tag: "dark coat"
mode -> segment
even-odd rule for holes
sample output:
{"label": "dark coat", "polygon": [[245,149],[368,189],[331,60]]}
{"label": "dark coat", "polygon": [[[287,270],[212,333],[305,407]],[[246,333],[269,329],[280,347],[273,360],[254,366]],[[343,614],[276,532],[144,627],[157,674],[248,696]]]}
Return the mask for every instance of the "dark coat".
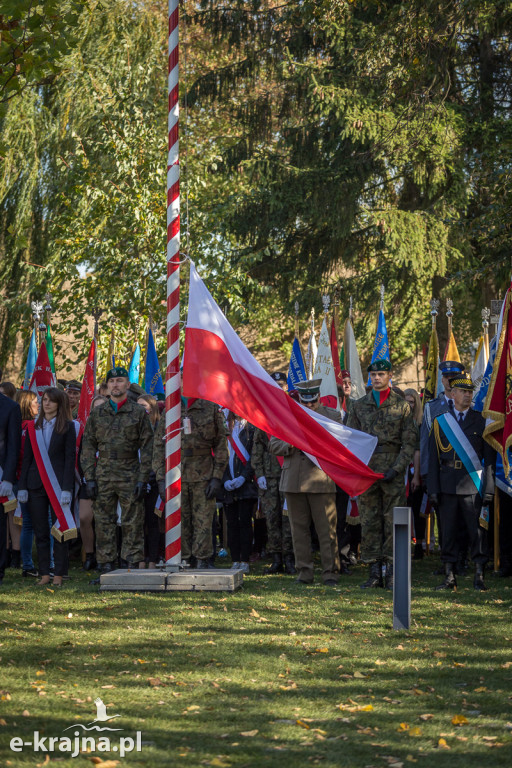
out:
{"label": "dark coat", "polygon": [[19,405],[14,401],[0,393],[0,465],[3,469],[3,475],[2,479],[13,484],[16,482],[16,472],[21,443],[21,434],[22,426],[21,411]]}
{"label": "dark coat", "polygon": [[[231,479],[231,475],[229,465],[229,461],[224,473],[222,480],[222,489],[219,495],[218,500],[226,504],[230,504],[240,499],[255,498],[259,497],[257,487],[254,481],[254,470],[250,459],[245,465],[235,453],[233,466],[234,472],[234,477],[242,476],[246,479],[241,487],[231,491],[226,491],[224,487],[224,482]],[[240,442],[245,447],[250,457],[252,453],[255,430],[254,426],[247,424],[245,428],[239,434]]]}
{"label": "dark coat", "polygon": [[[65,432],[60,434],[53,430],[48,451],[49,458],[62,491],[73,492],[75,475],[76,447],[76,432],[74,422],[69,421]],[[39,490],[44,488],[34,455],[30,438],[27,432],[19,485],[19,490]]]}
{"label": "dark coat", "polygon": [[[474,495],[476,491],[474,483],[453,448],[445,452],[438,451],[435,436],[435,429],[433,428],[430,435],[429,452],[430,459],[427,484],[429,495],[436,494]],[[495,453],[491,446],[483,438],[483,433],[485,426],[485,421],[480,413],[470,408],[467,413],[461,425],[462,430],[474,449],[478,457],[484,462],[483,471],[484,480],[482,494],[494,493],[494,463]],[[440,438],[444,447],[449,446],[449,441],[439,426]]]}

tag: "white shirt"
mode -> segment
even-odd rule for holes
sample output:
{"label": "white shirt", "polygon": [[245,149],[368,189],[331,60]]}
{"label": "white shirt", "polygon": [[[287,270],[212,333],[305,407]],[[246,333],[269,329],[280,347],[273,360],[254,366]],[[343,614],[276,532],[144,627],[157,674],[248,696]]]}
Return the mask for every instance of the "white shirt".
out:
{"label": "white shirt", "polygon": [[469,406],[466,410],[462,411],[460,411],[454,410],[454,414],[457,421],[459,424],[459,421],[462,413],[463,415],[463,420],[464,420],[469,410]]}
{"label": "white shirt", "polygon": [[49,450],[49,447],[56,421],[56,417],[48,421],[45,417],[43,420],[42,429],[44,442],[47,450]]}

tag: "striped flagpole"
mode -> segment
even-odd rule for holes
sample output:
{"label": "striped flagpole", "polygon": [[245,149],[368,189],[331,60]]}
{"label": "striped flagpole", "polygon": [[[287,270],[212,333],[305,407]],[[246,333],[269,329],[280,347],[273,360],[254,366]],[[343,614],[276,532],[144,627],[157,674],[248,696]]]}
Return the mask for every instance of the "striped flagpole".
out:
{"label": "striped flagpole", "polygon": [[168,75],[168,148],[167,179],[167,344],[166,399],[165,417],[166,421],[165,472],[166,495],[165,502],[165,557],[167,565],[178,565],[181,561],[181,409],[179,338],[180,240],[179,153],[179,37],[178,33],[179,11],[179,0],[169,0]]}

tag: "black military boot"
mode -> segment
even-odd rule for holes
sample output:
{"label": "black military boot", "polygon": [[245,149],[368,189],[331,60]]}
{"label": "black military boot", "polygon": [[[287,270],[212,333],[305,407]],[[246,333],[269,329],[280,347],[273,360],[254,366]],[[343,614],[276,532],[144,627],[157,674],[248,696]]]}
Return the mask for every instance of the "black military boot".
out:
{"label": "black military boot", "polygon": [[371,564],[369,570],[369,577],[366,582],[360,585],[361,589],[383,587],[382,572],[382,566],[380,560]]}
{"label": "black military boot", "polygon": [[484,574],[485,566],[477,563],[475,567],[474,586],[475,589],[481,591],[487,591],[487,588],[484,582]]}
{"label": "black military boot", "polygon": [[273,561],[269,568],[266,571],[267,574],[276,574],[282,572],[283,568],[283,564],[282,555],[279,553],[273,553]]}
{"label": "black military boot", "polygon": [[393,590],[394,579],[393,568],[393,564],[388,562],[386,567],[385,580],[385,588],[389,590]]}
{"label": "black military boot", "polygon": [[86,553],[86,557],[83,566],[83,570],[86,571],[94,570],[95,569],[97,564],[95,558],[94,553]]}
{"label": "black military boot", "polygon": [[414,560],[418,560],[423,559],[424,555],[424,552],[422,542],[416,542],[414,549],[413,558]]}
{"label": "black military boot", "polygon": [[445,565],[445,579],[443,583],[435,587],[436,590],[449,589],[456,590],[457,584],[453,569],[454,564],[446,562]]}
{"label": "black military boot", "polygon": [[20,558],[21,554],[20,550],[18,550],[12,549],[10,567],[14,569],[19,569],[20,567]]}
{"label": "black military boot", "polygon": [[294,575],[298,572],[295,566],[295,560],[293,554],[285,555],[284,562],[284,570],[286,574]]}

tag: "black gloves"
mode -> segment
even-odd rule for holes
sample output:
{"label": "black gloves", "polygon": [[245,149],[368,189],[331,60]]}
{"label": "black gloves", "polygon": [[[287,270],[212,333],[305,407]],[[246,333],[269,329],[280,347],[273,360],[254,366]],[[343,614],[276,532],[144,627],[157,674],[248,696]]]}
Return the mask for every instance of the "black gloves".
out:
{"label": "black gloves", "polygon": [[386,470],[382,479],[382,482],[389,482],[396,478],[398,474],[396,470],[390,468],[390,469]]}
{"label": "black gloves", "polygon": [[439,499],[438,494],[430,494],[428,498],[431,504],[434,508],[437,508],[439,504]]}
{"label": "black gloves", "polygon": [[96,480],[86,481],[86,492],[90,499],[94,500],[97,498],[98,494],[98,488]]}
{"label": "black gloves", "polygon": [[485,493],[483,497],[483,506],[486,506],[490,504],[494,501],[494,493]]}
{"label": "black gloves", "polygon": [[141,501],[144,497],[146,494],[146,483],[138,482],[135,487],[134,492],[134,496],[136,500],[137,501]]}
{"label": "black gloves", "polygon": [[218,478],[212,477],[209,481],[207,486],[205,492],[206,499],[210,500],[215,498],[220,492],[222,488],[222,482]]}

